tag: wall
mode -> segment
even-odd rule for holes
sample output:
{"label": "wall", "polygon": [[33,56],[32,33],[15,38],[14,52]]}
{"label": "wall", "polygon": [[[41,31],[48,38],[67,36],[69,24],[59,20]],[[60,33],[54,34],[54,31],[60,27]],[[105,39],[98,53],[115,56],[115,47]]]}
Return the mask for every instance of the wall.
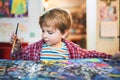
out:
{"label": "wall", "polygon": [[[119,0],[115,0],[118,2],[113,1],[111,4],[112,5],[117,6],[117,11],[116,9],[117,13],[117,22],[116,20],[117,28],[117,35],[114,37],[109,38],[111,37],[100,37],[100,19],[98,15],[99,15],[99,11],[97,11],[97,27],[96,31],[97,29],[96,37],[97,35],[96,40],[97,38],[96,45],[97,43],[96,48],[96,50],[99,51],[103,51],[108,53],[113,54],[119,51],[119,39],[117,37],[119,34]],[[100,3],[99,5],[98,3],[97,7],[98,9],[96,10],[99,10]],[[105,2],[101,2],[101,6],[103,3]],[[112,29],[111,30],[112,32]]]}
{"label": "wall", "polygon": [[18,31],[18,37],[20,37],[24,42],[28,42],[31,43],[40,39],[41,39],[41,33],[38,22],[40,14],[41,15],[43,11],[43,9],[42,0],[34,0],[36,1],[32,0],[28,0],[28,17],[26,18],[0,18],[0,42],[9,42],[10,37],[13,31],[14,33],[16,28],[18,21],[20,24]]}
{"label": "wall", "polygon": [[[104,38],[100,37],[100,27],[99,22],[100,22],[98,17],[98,13],[97,9],[98,11],[98,5],[100,5],[96,3],[98,3],[98,0],[92,0],[92,4],[91,5],[91,0],[86,0],[87,6],[86,5],[87,9],[87,13],[86,11],[87,15],[87,49],[90,50],[94,50],[102,52],[105,52],[111,54],[118,52],[119,48],[119,42],[117,36],[113,38]],[[117,25],[118,34],[119,36],[119,20],[118,18],[118,25],[117,23],[118,27]],[[117,0],[118,5],[117,3],[116,5],[119,6],[119,1],[120,0]],[[117,13],[117,16],[119,16],[119,13]]]}
{"label": "wall", "polygon": [[87,22],[87,49],[90,50],[96,50],[96,0],[92,0],[92,2],[91,4],[91,0],[86,0],[86,6],[87,4],[86,8],[87,12],[86,10],[87,16],[87,20],[86,18]]}

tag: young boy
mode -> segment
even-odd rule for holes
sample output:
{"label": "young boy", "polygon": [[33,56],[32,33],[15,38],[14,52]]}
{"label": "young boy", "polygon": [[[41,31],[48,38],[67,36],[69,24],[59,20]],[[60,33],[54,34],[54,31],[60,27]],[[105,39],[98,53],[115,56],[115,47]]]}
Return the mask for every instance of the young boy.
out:
{"label": "young boy", "polygon": [[[72,42],[65,39],[66,35],[67,36],[72,23],[71,16],[65,10],[58,8],[54,8],[52,9],[47,11],[41,16],[40,17],[39,23],[42,30],[42,40],[39,41],[32,44],[28,46],[23,49],[21,46],[21,43],[19,39],[16,39],[19,41],[17,42],[14,51],[11,55],[12,57],[16,59],[29,60],[64,60],[68,59],[85,58],[111,58],[111,55],[108,55],[102,52],[90,51],[80,48],[80,47]],[[11,39],[12,42],[15,39],[16,35],[13,35]]]}

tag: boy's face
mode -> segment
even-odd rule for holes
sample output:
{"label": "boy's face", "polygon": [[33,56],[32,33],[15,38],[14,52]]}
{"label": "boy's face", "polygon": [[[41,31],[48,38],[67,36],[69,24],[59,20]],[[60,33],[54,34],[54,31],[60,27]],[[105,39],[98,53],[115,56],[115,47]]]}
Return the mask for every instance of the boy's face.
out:
{"label": "boy's face", "polygon": [[47,45],[54,47],[60,47],[61,45],[61,39],[63,38],[64,34],[61,33],[58,29],[54,29],[51,27],[42,27],[42,37]]}

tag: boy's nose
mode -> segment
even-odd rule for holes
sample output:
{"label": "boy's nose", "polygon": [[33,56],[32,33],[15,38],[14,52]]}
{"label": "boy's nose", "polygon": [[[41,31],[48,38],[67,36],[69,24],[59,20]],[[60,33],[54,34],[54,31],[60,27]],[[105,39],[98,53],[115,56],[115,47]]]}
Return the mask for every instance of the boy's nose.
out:
{"label": "boy's nose", "polygon": [[44,39],[45,38],[47,37],[47,34],[45,33],[42,34]]}

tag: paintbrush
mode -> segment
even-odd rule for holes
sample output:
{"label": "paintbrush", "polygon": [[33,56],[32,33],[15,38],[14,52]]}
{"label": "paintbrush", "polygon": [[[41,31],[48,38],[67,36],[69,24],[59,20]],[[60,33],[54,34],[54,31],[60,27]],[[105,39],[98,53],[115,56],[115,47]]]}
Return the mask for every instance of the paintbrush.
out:
{"label": "paintbrush", "polygon": [[[15,51],[14,50],[16,42],[16,37],[15,38],[12,45],[11,54]],[[17,36],[18,29],[19,25],[19,23],[17,23],[16,32],[15,30],[15,35]]]}

